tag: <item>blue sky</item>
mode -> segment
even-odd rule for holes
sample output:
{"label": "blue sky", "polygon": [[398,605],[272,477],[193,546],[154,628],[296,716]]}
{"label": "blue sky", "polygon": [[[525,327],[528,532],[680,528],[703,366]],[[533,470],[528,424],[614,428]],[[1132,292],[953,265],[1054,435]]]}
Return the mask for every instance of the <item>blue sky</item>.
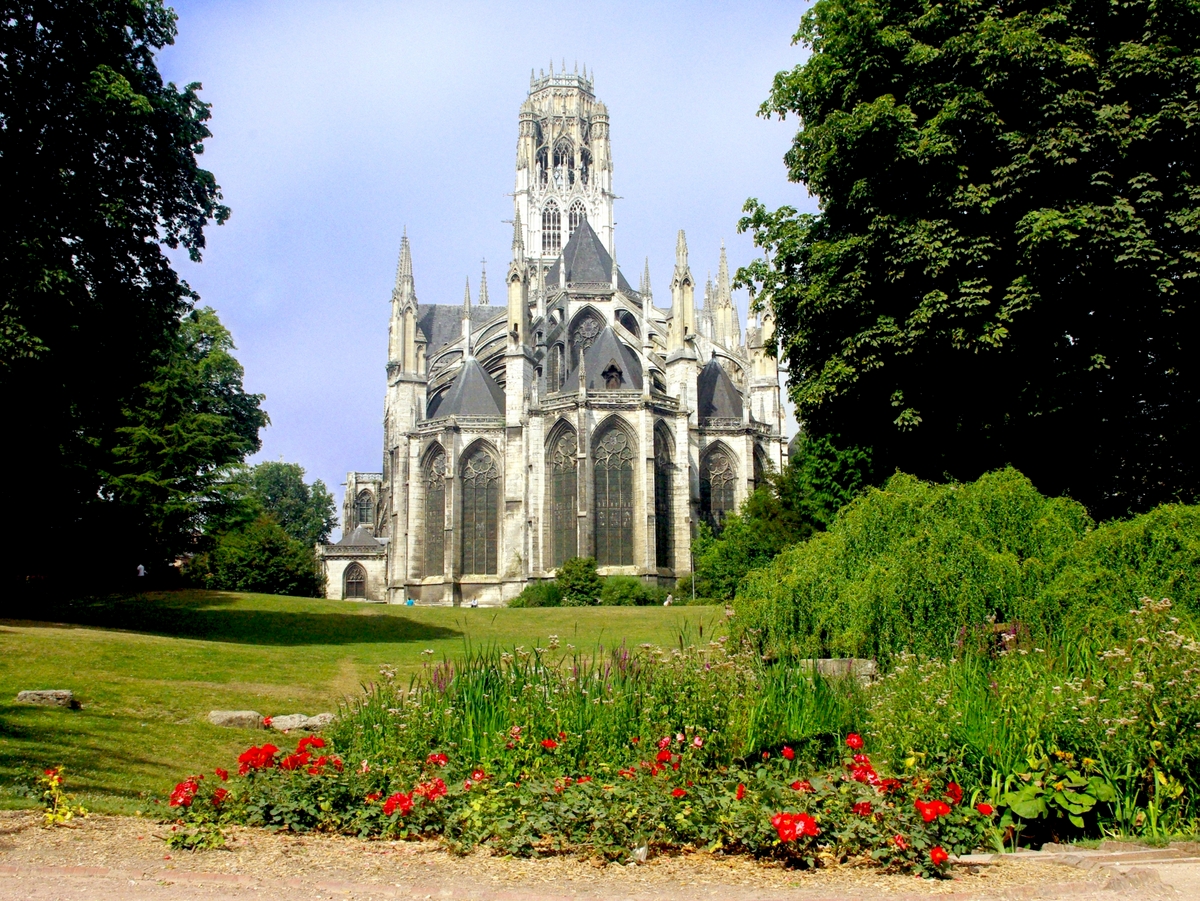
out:
{"label": "blue sky", "polygon": [[803,52],[790,44],[805,5],[781,2],[544,4],[529,3],[257,2],[175,2],[179,17],[177,42],[159,56],[163,75],[179,84],[199,80],[213,113],[203,165],[214,172],[233,214],[226,226],[210,228],[202,265],[176,258],[180,273],[233,331],[248,390],[265,394],[271,420],[258,458],[298,462],[340,496],[346,470],[379,470],[389,301],[402,229],[412,242],[417,293],[421,303],[459,303],[465,276],[477,292],[481,259],[487,258],[494,298],[509,256],[517,115],[532,69],[586,64],[610,113],[620,261],[634,285],[647,255],[658,303],[666,306],[677,229],[686,229],[693,272],[701,280],[715,267],[723,239],[733,268],[756,256],[750,238],[735,231],[745,198],[814,210],[804,187],[788,183],[782,161],[798,122],[764,120],[756,115],[776,72],[799,63]]}

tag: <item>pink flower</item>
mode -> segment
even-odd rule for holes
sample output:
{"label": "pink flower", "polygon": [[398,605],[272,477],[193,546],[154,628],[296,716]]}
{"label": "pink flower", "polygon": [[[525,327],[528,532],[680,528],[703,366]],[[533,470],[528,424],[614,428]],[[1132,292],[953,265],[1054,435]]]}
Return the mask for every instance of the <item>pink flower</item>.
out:
{"label": "pink flower", "polygon": [[694,748],[699,749],[703,747],[704,742],[702,738],[698,735],[693,738],[691,743]]}
{"label": "pink flower", "polygon": [[668,748],[670,744],[670,737],[662,737],[658,742],[657,746],[661,750]]}

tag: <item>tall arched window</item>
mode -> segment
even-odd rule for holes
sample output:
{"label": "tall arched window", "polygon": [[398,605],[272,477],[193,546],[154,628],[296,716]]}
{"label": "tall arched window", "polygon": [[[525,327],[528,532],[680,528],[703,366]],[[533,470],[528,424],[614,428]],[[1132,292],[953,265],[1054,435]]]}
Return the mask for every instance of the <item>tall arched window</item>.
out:
{"label": "tall arched window", "polygon": [[438,447],[433,454],[428,457],[425,469],[425,543],[423,576],[444,575],[445,552],[445,493],[446,454]]}
{"label": "tall arched window", "polygon": [[672,568],[674,564],[672,499],[673,479],[670,440],[663,427],[659,426],[654,430],[654,478],[655,494],[654,501],[656,536],[656,563],[657,567]]}
{"label": "tall arched window", "polygon": [[596,443],[594,455],[595,493],[595,556],[599,565],[631,565],[633,561],[633,519],[634,503],[633,478],[634,442],[628,433],[614,423],[606,429]]}
{"label": "tall arched window", "polygon": [[351,564],[344,570],[344,586],[343,599],[366,599],[366,573],[363,567],[356,562]]}
{"label": "tall arched window", "polygon": [[551,568],[557,568],[566,560],[578,555],[577,535],[578,531],[577,510],[577,440],[574,431],[565,428],[551,440],[548,457],[548,483],[550,490],[549,542],[550,552],[549,562]]}
{"label": "tall arched window", "polygon": [[580,179],[582,184],[586,187],[589,183],[592,160],[590,152],[586,148],[582,148],[580,154]]}
{"label": "tall arched window", "polygon": [[559,392],[562,388],[566,374],[564,370],[564,349],[563,344],[557,343],[551,349],[549,356],[549,361],[547,381],[547,389],[551,392]]}
{"label": "tall arched window", "polygon": [[604,321],[595,310],[589,308],[577,317],[570,333],[570,367],[573,371],[578,368],[580,357],[590,347],[604,327]]}
{"label": "tall arched window", "polygon": [[357,525],[368,526],[374,526],[374,499],[372,494],[368,489],[363,489],[356,495],[356,515]]}
{"label": "tall arched window", "polygon": [[569,141],[562,140],[555,146],[553,160],[555,185],[560,188],[573,186],[575,179],[575,168],[573,148]]}
{"label": "tall arched window", "polygon": [[539,182],[543,185],[547,184],[549,172],[548,159],[548,148],[542,145],[536,152],[536,162]]}
{"label": "tall arched window", "polygon": [[735,499],[736,467],[731,455],[724,447],[717,446],[704,457],[701,464],[700,479],[700,514],[717,533],[725,516],[736,509]]}
{"label": "tall arched window", "polygon": [[467,574],[494,574],[498,572],[498,511],[500,500],[500,471],[495,459],[486,449],[476,448],[465,460],[462,467],[462,573]]}
{"label": "tall arched window", "polygon": [[569,224],[568,241],[575,231],[581,223],[587,221],[587,215],[586,208],[581,200],[576,199],[570,206],[568,216],[568,226]]}
{"label": "tall arched window", "polygon": [[562,247],[562,239],[561,216],[558,205],[551,199],[543,209],[542,218],[542,252],[556,254],[560,252]]}

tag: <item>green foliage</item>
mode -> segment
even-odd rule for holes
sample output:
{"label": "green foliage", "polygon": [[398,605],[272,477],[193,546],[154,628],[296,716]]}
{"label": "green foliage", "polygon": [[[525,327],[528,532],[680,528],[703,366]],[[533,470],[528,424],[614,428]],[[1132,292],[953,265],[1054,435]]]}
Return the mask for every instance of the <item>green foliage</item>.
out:
{"label": "green foliage", "polygon": [[305,545],[312,546],[327,540],[337,522],[333,496],[321,480],[315,480],[310,487],[304,480],[305,470],[298,464],[268,461],[255,465],[250,472],[250,487],[253,495],[288,534]]}
{"label": "green foliage", "polygon": [[263,515],[241,529],[222,533],[216,536],[211,549],[193,559],[185,570],[188,578],[207,589],[267,593],[320,598],[324,593],[324,576],[313,548],[292,537],[271,517]]}
{"label": "green foliage", "polygon": [[170,356],[146,385],[138,404],[125,412],[127,424],[116,429],[117,438],[103,472],[109,499],[106,519],[124,534],[140,535],[151,560],[161,560],[187,550],[194,542],[204,521],[223,509],[222,482],[229,470],[260,447],[259,432],[270,421],[260,406],[264,396],[245,393],[242,382],[243,369],[233,355],[233,339],[211,308],[195,309],[181,319]]}
{"label": "green foliage", "polygon": [[[864,490],[872,477],[870,452],[859,448],[839,449],[831,436],[804,437],[782,472],[768,472],[737,513],[727,515],[716,537],[706,523],[698,523],[693,544],[697,596],[712,601],[730,601],[746,574],[769,563],[780,551],[828,527],[839,509]],[[691,592],[690,582],[681,591]]]}
{"label": "green foliage", "polygon": [[638,606],[661,605],[666,597],[666,591],[655,587],[648,586],[636,577],[615,575],[604,578],[599,600],[600,606]]}
{"label": "green foliage", "polygon": [[[199,261],[207,223],[229,216],[212,174],[198,167],[210,114],[193,83],[181,89],[161,79],[154,54],[174,41],[176,15],[159,0],[44,0],[9,4],[0,20],[0,120],[0,193],[7,207],[0,229],[0,381],[9,421],[22,424],[21,438],[7,447],[10,470],[39,473],[39,479],[15,479],[9,500],[17,510],[44,506],[45,485],[54,485],[55,513],[35,530],[19,530],[8,548],[12,575],[55,575],[73,567],[93,579],[108,567],[130,572],[148,550],[174,545],[180,518],[176,500],[190,491],[184,461],[195,452],[201,459],[197,473],[221,455],[201,411],[184,409],[169,396],[180,351],[191,340],[181,322],[196,298],[173,270],[163,248],[184,248]],[[144,492],[156,506],[140,519],[112,509],[113,495]],[[85,532],[90,540],[65,559],[60,549]]]}
{"label": "green foliage", "polygon": [[903,651],[937,655],[947,654],[966,631],[987,623],[1016,620],[1044,631],[1057,624],[1036,619],[1041,608],[1031,602],[1053,574],[1054,563],[1086,534],[1091,524],[1083,508],[1069,499],[1045,499],[1020,473],[1007,468],[966,484],[935,485],[898,474],[845,507],[828,531],[783,552],[771,564],[748,575],[735,601],[740,626],[755,633],[764,646],[784,655],[877,657],[884,661]]}
{"label": "green foliage", "polygon": [[562,594],[557,584],[551,581],[529,582],[518,596],[509,601],[508,607],[519,608],[557,607],[562,606]]}
{"label": "green foliage", "polygon": [[1200,324],[1195,282],[1200,273],[1200,170],[1200,8],[1192,1],[1103,3],[1057,0],[1044,5],[818,0],[804,16],[795,40],[812,51],[805,62],[776,76],[762,115],[797,116],[801,126],[785,159],[790,180],[803,183],[821,204],[816,216],[748,201],[741,225],[767,253],[736,276],[773,314],[791,372],[799,419],[818,433],[839,433],[848,444],[873,448],[878,469],[967,480],[1011,462],[1049,494],[1070,494],[1100,519],[1198,497],[1200,460],[1195,453],[1200,366],[1188,340]]}
{"label": "green foliage", "polygon": [[559,567],[556,583],[561,595],[561,605],[568,607],[591,606],[598,603],[603,586],[603,582],[597,571],[596,559],[575,557],[567,560]]}

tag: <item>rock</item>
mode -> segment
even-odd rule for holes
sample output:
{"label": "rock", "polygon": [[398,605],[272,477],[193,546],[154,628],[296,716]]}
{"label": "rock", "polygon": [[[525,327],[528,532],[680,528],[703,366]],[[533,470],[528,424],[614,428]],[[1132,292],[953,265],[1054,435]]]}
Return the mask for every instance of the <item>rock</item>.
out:
{"label": "rock", "polygon": [[303,714],[293,714],[281,716],[271,717],[270,728],[280,731],[290,731],[300,729],[304,729],[308,727],[309,717]]}
{"label": "rock", "polygon": [[263,716],[253,710],[235,710],[231,711],[213,710],[207,715],[210,723],[217,726],[239,728],[263,728]]}
{"label": "rock", "polygon": [[18,694],[16,699],[18,703],[23,703],[47,706],[58,706],[73,709],[79,709],[80,705],[70,690],[21,690]]}
{"label": "rock", "polygon": [[320,731],[330,726],[335,721],[336,717],[333,713],[325,712],[309,718],[307,723],[304,728],[310,731]]}

